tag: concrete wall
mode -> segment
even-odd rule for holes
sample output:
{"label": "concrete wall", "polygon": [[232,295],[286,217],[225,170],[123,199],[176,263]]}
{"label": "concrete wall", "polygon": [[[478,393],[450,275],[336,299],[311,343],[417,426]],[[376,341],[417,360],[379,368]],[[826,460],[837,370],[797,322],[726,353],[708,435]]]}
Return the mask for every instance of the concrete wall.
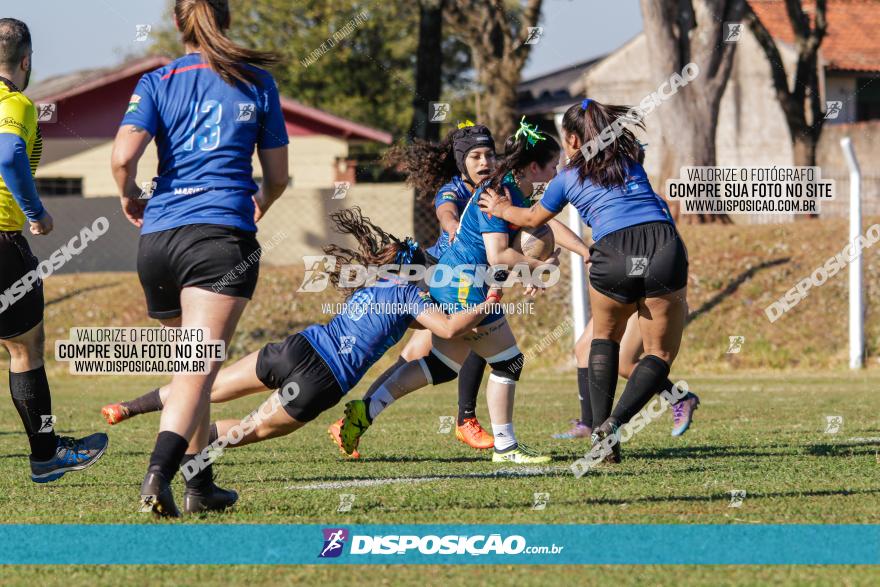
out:
{"label": "concrete wall", "polygon": [[[116,193],[116,186],[110,171],[110,158],[112,150],[112,141],[93,139],[50,138],[45,140],[43,161],[37,171],[37,178],[62,177],[83,178],[83,195],[88,198],[112,195]],[[291,145],[289,149],[290,168],[294,186],[302,188],[332,188],[336,177],[334,165],[337,158],[346,158],[348,153],[348,143],[344,140],[324,135],[291,137]],[[139,165],[138,182],[150,181],[158,168],[158,158],[155,143],[151,143]],[[254,175],[259,178],[263,172],[255,154],[254,159]]]}
{"label": "concrete wall", "polygon": [[[333,231],[327,215],[334,210],[357,205],[380,227],[400,238],[413,235],[413,191],[401,183],[386,184],[355,184],[342,199],[333,199],[334,189],[291,188],[270,210],[259,226],[258,238],[267,250],[263,261],[268,264],[302,264],[302,256],[322,254],[321,247],[329,243],[352,246],[354,241],[342,237]],[[35,237],[25,232],[37,257],[43,260],[102,215],[109,220],[110,230],[63,267],[62,273],[89,271],[135,271],[136,265],[138,230],[121,215],[118,197],[79,198],[75,197],[46,197],[42,199],[55,220],[55,231],[46,237]]]}
{"label": "concrete wall", "polygon": [[[717,151],[716,164],[720,166],[792,165],[793,153],[788,127],[781,107],[776,99],[769,62],[751,32],[747,30],[736,50],[730,78],[721,102],[717,125],[716,146]],[[855,77],[832,75],[827,78],[826,99],[844,101],[844,109],[838,119],[826,122],[818,151],[818,165],[822,167],[823,177],[836,178],[836,201],[822,208],[822,215],[846,214],[845,204],[848,200],[848,172],[839,147],[839,138],[847,133],[852,133],[864,175],[864,211],[874,210],[878,184],[871,163],[877,161],[880,150],[877,133],[880,127],[873,123],[843,124],[852,120],[854,113]],[[653,79],[648,63],[645,35],[641,34],[589,70],[584,78],[587,95],[600,101],[621,104],[636,104],[645,96],[654,91],[665,78]],[[661,108],[688,107],[677,96],[663,104],[646,119],[647,132],[641,137],[648,145],[645,167],[656,187],[662,185],[659,175],[660,157],[653,154],[663,145],[658,113]],[[733,216],[735,222],[791,222],[791,215]],[[796,57],[792,49],[782,44],[780,51],[791,79]]]}

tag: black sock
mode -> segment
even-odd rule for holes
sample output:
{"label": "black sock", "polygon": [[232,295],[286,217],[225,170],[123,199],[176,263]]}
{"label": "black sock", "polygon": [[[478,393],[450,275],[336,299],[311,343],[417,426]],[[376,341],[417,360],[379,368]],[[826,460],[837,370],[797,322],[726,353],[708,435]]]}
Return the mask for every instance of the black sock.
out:
{"label": "black sock", "polygon": [[624,391],[612,415],[618,420],[621,425],[626,423],[647,404],[656,393],[668,376],[669,372],[669,365],[661,359],[653,355],[646,355],[639,362],[634,369],[627,383]]}
{"label": "black sock", "polygon": [[400,356],[394,364],[387,369],[374,381],[365,394],[365,398],[373,395],[378,388],[399,368],[407,363],[407,360]]}
{"label": "black sock", "polygon": [[120,403],[127,409],[130,416],[138,415],[146,413],[161,411],[163,406],[160,396],[160,390],[157,388],[149,392],[130,401]]}
{"label": "black sock", "polygon": [[586,426],[592,427],[592,421],[593,419],[591,402],[589,392],[589,372],[588,368],[581,368],[579,367],[577,371],[578,381],[578,395],[580,404],[581,414],[580,421]]}
{"label": "black sock", "polygon": [[180,435],[170,431],[163,431],[158,434],[155,446],[150,458],[148,471],[158,473],[168,481],[170,482],[180,466],[187,449],[189,442]]}
{"label": "black sock", "polygon": [[[666,391],[671,392],[674,386],[670,379],[667,378],[661,385],[661,386],[657,393],[659,395],[661,392]],[[678,402],[674,402],[672,403],[676,403]]]}
{"label": "black sock", "polygon": [[[209,465],[200,470],[192,477],[185,481],[186,488],[201,493],[210,493],[213,482],[213,474],[212,465]],[[181,466],[195,459],[198,455],[194,454],[185,454],[181,462]]]}
{"label": "black sock", "polygon": [[[36,461],[46,461],[54,456],[57,445],[57,437],[50,422],[44,422],[44,417],[52,416],[51,401],[51,395],[45,370],[43,366],[36,369],[21,373],[9,372],[9,382],[12,399],[21,419],[28,437],[32,459]],[[47,426],[48,430],[39,432]]]}
{"label": "black sock", "polygon": [[470,352],[460,370],[458,378],[458,411],[457,424],[462,425],[465,419],[476,417],[476,405],[478,393],[481,385],[486,365],[486,360],[474,352]]}
{"label": "black sock", "polygon": [[589,394],[592,410],[592,429],[596,429],[610,416],[616,389],[619,360],[619,344],[611,340],[605,339],[594,339],[591,344],[588,370]]}
{"label": "black sock", "polygon": [[208,444],[213,444],[219,437],[219,435],[216,422],[212,422],[209,429],[209,433]]}

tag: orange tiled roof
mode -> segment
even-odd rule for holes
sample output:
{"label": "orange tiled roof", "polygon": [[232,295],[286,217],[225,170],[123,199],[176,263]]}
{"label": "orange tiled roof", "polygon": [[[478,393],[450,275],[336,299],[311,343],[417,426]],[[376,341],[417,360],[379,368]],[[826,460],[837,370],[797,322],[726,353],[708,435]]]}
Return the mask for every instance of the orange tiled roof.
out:
{"label": "orange tiled roof", "polygon": [[[826,62],[829,69],[880,72],[880,0],[827,0],[827,15],[828,27],[819,52]],[[794,34],[788,16],[784,0],[749,0],[749,4],[773,37],[786,43],[794,43]],[[812,0],[804,0],[804,10],[812,17],[815,5]]]}

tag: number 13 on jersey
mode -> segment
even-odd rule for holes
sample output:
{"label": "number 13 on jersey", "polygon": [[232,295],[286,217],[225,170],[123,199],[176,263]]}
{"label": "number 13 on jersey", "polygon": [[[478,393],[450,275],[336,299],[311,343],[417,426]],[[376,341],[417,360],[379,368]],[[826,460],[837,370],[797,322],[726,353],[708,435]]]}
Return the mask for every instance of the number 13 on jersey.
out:
{"label": "number 13 on jersey", "polygon": [[217,149],[220,143],[221,132],[222,104],[215,100],[209,100],[202,102],[191,102],[192,122],[191,126],[192,134],[183,147],[185,151],[192,151],[197,144],[199,149],[203,151],[211,151]]}

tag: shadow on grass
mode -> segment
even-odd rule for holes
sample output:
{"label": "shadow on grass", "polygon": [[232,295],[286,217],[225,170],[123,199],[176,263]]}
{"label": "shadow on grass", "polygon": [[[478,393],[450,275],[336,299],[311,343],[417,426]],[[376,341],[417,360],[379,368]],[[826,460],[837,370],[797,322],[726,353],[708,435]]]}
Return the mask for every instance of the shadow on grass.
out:
{"label": "shadow on grass", "polygon": [[758,271],[789,262],[791,257],[783,258],[765,261],[743,272],[727,285],[724,289],[708,300],[694,312],[690,313],[686,320],[686,324],[688,324],[704,314],[710,311],[719,304],[729,297],[744,283],[753,277]]}
{"label": "shadow on grass", "polygon": [[122,281],[115,281],[107,283],[95,285],[71,291],[71,292],[54,299],[50,300],[45,303],[46,307],[62,302],[88,292],[104,289],[118,285],[122,283]]}

